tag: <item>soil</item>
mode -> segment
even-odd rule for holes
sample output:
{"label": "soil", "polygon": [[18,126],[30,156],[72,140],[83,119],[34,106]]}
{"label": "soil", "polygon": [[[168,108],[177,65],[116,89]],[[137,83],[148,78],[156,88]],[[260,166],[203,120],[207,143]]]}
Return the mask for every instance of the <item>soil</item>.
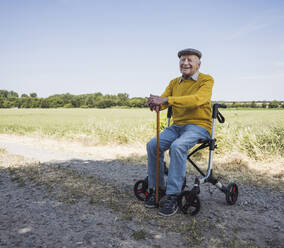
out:
{"label": "soil", "polygon": [[[116,189],[129,200],[133,206],[137,206],[137,211],[146,211],[155,217],[139,219],[138,214],[131,212],[126,215],[126,209],[116,209],[102,203],[91,205],[89,197],[83,197],[78,201],[72,204],[62,201],[44,185],[37,185],[33,180],[26,180],[20,184],[13,177],[5,165],[5,161],[0,163],[0,247],[283,247],[284,241],[284,194],[264,187],[263,188],[239,184],[239,198],[236,204],[231,206],[226,203],[225,195],[213,186],[208,184],[201,185],[200,199],[201,203],[201,210],[195,218],[180,212],[172,217],[160,217],[156,215],[157,209],[145,210],[143,202],[136,200],[133,191],[133,186],[136,181],[146,177],[146,167],[140,164],[128,163],[115,157],[120,152],[116,147],[111,157],[112,148],[107,146],[106,151],[100,153],[101,148],[85,153],[83,147],[71,143],[59,144],[53,141],[45,141],[34,138],[28,138],[5,135],[0,135],[0,148],[4,149],[9,154],[15,154],[23,156],[22,160],[28,160],[32,158],[35,163],[40,163],[50,167],[59,165],[65,169],[77,172],[84,177],[92,176],[96,180]],[[128,150],[121,146],[122,156],[132,155],[134,148]],[[193,177],[188,175],[189,188],[192,187]]]}

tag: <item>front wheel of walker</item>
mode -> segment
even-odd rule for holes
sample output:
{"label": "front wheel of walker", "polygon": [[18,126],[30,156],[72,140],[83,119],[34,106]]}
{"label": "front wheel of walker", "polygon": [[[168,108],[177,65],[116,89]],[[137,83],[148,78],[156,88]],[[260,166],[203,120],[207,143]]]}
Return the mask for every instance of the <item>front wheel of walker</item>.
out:
{"label": "front wheel of walker", "polygon": [[148,177],[145,178],[147,179],[137,181],[134,186],[134,193],[138,200],[143,201],[144,201],[148,198],[149,194],[148,189]]}
{"label": "front wheel of walker", "polygon": [[234,205],[238,198],[238,187],[236,183],[230,183],[227,187],[226,196],[226,200],[229,205]]}
{"label": "front wheel of walker", "polygon": [[192,216],[196,215],[200,210],[201,206],[200,201],[198,196],[189,191],[183,191],[180,196],[179,199],[179,206],[181,210],[184,214],[189,214]]}

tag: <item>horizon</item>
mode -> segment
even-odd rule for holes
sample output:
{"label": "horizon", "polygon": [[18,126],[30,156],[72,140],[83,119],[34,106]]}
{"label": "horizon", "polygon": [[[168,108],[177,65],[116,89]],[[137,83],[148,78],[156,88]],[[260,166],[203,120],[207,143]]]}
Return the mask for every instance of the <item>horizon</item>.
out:
{"label": "horizon", "polygon": [[[120,92],[116,94],[104,94],[101,92],[94,92],[78,94],[72,94],[68,92],[64,93],[55,93],[50,95],[46,97],[42,97],[38,96],[38,95],[37,92],[28,92],[30,93],[25,92],[21,94],[25,94],[29,97],[31,97],[30,94],[36,93],[37,95],[36,97],[39,98],[47,98],[60,95],[64,95],[69,94],[73,96],[86,95],[90,95],[98,93],[102,93],[104,95],[102,96],[109,95],[113,95],[117,96],[119,94],[127,94],[129,98],[129,99],[134,98],[147,98],[147,96],[131,96],[126,92]],[[227,100],[217,99],[217,100],[212,98],[211,101],[214,102],[268,102],[275,101],[284,102],[284,100],[276,99],[268,100],[262,99],[264,100]],[[18,92],[11,90],[19,95],[18,98],[21,98],[21,96]],[[0,91],[10,91],[5,89],[4,89],[0,89]]]}
{"label": "horizon", "polygon": [[199,2],[182,0],[177,3],[158,0],[154,2],[149,1],[137,2],[126,0],[119,1],[109,0],[103,2],[99,1],[56,0],[44,1],[28,0],[24,1],[16,0],[12,1],[4,0],[0,2],[0,25],[1,29],[0,50],[0,87],[21,94],[37,93],[39,97],[45,98],[52,95],[69,93],[73,95],[88,94],[95,92],[114,95],[126,92],[131,97],[146,97],[152,94],[161,95],[172,78],[180,76],[177,53],[179,50],[189,47],[199,49],[202,53],[200,72],[212,75],[215,80],[212,99],[225,99],[221,101],[284,101],[284,33],[282,25],[284,18],[284,2],[279,0],[226,1],[222,0],[214,1],[204,0]]}

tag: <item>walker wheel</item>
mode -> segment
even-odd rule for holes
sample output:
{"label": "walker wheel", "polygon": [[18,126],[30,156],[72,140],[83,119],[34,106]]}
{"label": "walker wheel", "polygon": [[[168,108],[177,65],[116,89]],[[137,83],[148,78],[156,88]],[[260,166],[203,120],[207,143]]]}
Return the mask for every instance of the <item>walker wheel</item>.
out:
{"label": "walker wheel", "polygon": [[233,183],[230,183],[227,187],[226,196],[226,200],[229,205],[234,205],[238,198],[238,188],[237,184]]}
{"label": "walker wheel", "polygon": [[181,210],[184,214],[188,214],[188,213],[192,216],[196,215],[200,210],[201,204],[200,206],[200,201],[198,196],[189,191],[183,191],[181,195],[180,196],[179,202],[179,206]]}
{"label": "walker wheel", "polygon": [[145,178],[147,179],[137,181],[134,186],[134,193],[138,200],[144,201],[148,198],[149,194],[148,190],[147,192],[148,186],[148,177]]}

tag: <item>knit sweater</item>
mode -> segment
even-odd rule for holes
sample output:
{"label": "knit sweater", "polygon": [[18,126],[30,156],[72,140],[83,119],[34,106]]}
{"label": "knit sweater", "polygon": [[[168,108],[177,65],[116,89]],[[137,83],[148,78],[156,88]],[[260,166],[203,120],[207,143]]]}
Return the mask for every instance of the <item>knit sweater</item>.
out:
{"label": "knit sweater", "polygon": [[[177,125],[194,124],[198,125],[207,129],[210,134],[211,132],[212,117],[211,108],[211,104],[212,88],[214,83],[214,79],[209,75],[204,74],[200,72],[197,82],[191,79],[180,82],[181,77],[176,78],[171,81],[164,92],[160,97],[168,97],[168,105],[173,106],[173,113],[172,115],[173,119],[173,123]],[[167,106],[163,106],[163,109],[169,107]]]}

